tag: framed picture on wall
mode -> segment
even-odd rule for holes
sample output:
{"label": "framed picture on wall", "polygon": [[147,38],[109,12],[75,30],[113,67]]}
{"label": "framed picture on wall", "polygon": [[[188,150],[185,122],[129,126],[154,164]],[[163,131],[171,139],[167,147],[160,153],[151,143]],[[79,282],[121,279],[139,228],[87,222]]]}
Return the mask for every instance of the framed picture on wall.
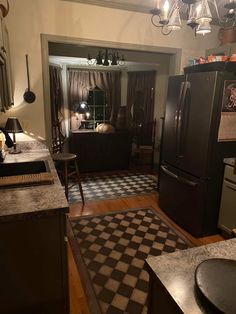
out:
{"label": "framed picture on wall", "polygon": [[223,95],[222,100],[222,108],[220,124],[218,135],[218,141],[236,141],[236,81],[234,80],[226,80],[224,83]]}

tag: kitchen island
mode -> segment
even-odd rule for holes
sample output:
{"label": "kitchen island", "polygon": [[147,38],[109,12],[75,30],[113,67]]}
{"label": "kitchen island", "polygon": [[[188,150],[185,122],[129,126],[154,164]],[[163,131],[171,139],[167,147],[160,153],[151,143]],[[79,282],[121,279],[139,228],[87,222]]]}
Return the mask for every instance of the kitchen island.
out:
{"label": "kitchen island", "polygon": [[50,313],[65,314],[69,314],[68,289],[66,233],[66,213],[69,210],[67,201],[48,150],[42,147],[38,148],[37,147],[32,150],[27,150],[17,155],[7,154],[3,164],[17,163],[43,160],[47,162],[53,181],[51,184],[44,184],[32,185],[32,184],[1,188],[0,193],[0,284],[0,313],[49,314]]}
{"label": "kitchen island", "polygon": [[146,260],[146,267],[150,275],[149,290],[148,314],[164,314],[175,314],[180,313],[195,314],[206,313],[204,314],[214,313],[204,299],[203,299],[198,295],[195,283],[195,270],[198,265],[205,260],[213,258],[222,258],[236,260],[236,238],[229,240],[176,252],[156,257],[151,257]]}

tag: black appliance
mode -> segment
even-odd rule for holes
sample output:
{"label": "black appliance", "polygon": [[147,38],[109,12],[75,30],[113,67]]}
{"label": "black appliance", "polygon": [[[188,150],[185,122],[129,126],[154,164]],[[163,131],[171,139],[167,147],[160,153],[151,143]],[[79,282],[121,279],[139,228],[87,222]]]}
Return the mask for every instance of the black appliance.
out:
{"label": "black appliance", "polygon": [[222,102],[227,82],[236,83],[235,65],[228,66],[226,71],[220,63],[220,70],[217,70],[217,65],[203,65],[187,68],[184,75],[170,77],[169,81],[163,132],[161,161],[159,185],[159,207],[180,226],[196,237],[214,234],[217,230],[217,224],[224,167],[223,158],[236,156],[236,141],[218,141],[218,134],[222,112]]}

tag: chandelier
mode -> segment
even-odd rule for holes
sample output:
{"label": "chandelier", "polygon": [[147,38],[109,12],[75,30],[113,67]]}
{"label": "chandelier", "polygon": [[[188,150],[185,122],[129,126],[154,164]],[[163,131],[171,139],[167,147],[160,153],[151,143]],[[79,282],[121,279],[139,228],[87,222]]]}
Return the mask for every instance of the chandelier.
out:
{"label": "chandelier", "polygon": [[211,23],[213,19],[212,15],[213,11],[220,26],[234,26],[236,22],[236,0],[228,0],[224,6],[225,11],[223,17],[220,17],[218,5],[216,0],[156,0],[156,7],[149,12],[152,14],[151,20],[153,25],[161,29],[162,35],[169,35],[172,31],[176,30],[180,30],[183,26],[181,20],[182,15],[186,14],[187,25],[191,27],[195,32],[195,34],[200,34],[204,35],[211,32]]}
{"label": "chandelier", "polygon": [[103,50],[105,51],[101,50],[100,49],[96,57],[94,59],[89,53],[88,56],[87,61],[89,65],[93,65],[110,66],[121,66],[125,65],[125,60],[124,55],[120,56],[118,52],[114,51],[110,51],[110,53],[108,49]]}

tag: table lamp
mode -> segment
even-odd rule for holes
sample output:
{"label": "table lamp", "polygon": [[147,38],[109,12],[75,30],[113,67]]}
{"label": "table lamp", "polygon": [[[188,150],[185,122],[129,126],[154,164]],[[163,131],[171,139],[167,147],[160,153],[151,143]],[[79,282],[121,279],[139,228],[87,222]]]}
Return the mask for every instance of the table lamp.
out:
{"label": "table lamp", "polygon": [[89,109],[88,105],[86,101],[82,101],[78,104],[75,104],[74,108],[74,112],[78,113],[76,114],[81,114],[82,118],[81,120],[81,124],[80,128],[84,129],[83,128],[85,127],[85,123],[87,116],[88,112],[89,114]]}
{"label": "table lamp", "polygon": [[21,152],[21,150],[17,149],[16,146],[16,138],[15,133],[22,133],[23,131],[22,127],[21,127],[20,123],[16,117],[9,117],[7,121],[5,127],[5,131],[10,132],[8,133],[13,133],[13,150],[9,151],[9,153],[14,154],[22,153]]}

